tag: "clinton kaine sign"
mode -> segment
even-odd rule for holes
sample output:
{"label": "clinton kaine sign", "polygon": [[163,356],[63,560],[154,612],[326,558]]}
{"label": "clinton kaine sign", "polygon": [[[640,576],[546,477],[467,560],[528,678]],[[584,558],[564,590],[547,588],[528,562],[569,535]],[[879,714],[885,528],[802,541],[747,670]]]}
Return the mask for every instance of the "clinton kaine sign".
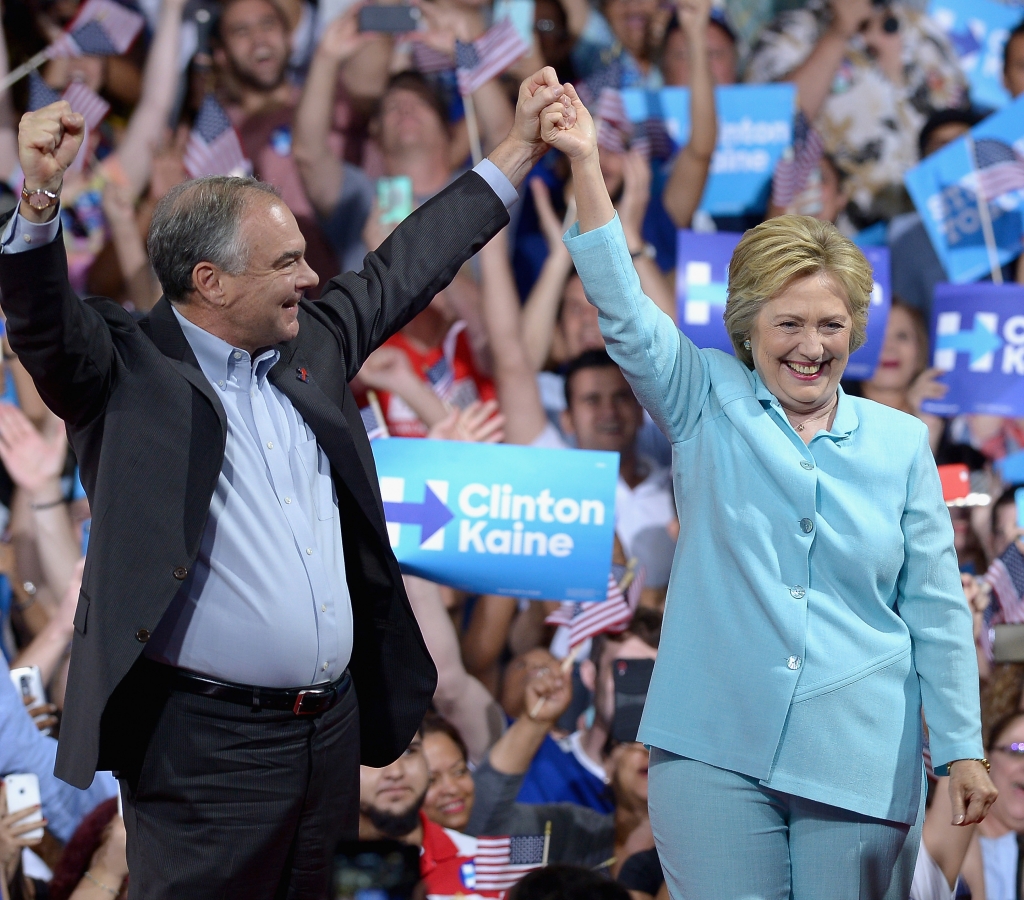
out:
{"label": "clinton kaine sign", "polygon": [[468,591],[553,600],[592,601],[605,599],[614,530],[614,503],[619,461],[616,453],[394,438],[372,442],[391,543],[403,571]]}

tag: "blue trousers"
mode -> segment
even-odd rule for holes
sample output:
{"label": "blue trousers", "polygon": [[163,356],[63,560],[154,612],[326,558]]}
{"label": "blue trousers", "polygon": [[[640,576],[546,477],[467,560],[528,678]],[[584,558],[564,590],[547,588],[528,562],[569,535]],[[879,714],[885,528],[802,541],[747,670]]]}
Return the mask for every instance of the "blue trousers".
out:
{"label": "blue trousers", "polygon": [[649,772],[649,811],[671,900],[908,900],[920,841],[924,799],[915,826],[880,820],[765,788],[756,779],[652,748]]}

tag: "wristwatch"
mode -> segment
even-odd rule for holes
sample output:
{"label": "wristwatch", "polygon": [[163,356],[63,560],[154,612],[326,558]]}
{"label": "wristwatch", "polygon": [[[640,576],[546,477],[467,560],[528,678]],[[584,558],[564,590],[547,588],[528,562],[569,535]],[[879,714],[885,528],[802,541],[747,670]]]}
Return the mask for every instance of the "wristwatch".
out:
{"label": "wristwatch", "polygon": [[59,186],[56,192],[53,192],[43,189],[28,190],[27,186],[23,186],[21,196],[33,209],[39,212],[45,211],[59,202],[61,188]]}
{"label": "wristwatch", "polygon": [[953,765],[956,761],[976,761],[981,763],[987,769],[985,770],[991,772],[991,766],[990,761],[986,758],[961,758],[963,759],[954,760],[947,764],[947,769]]}

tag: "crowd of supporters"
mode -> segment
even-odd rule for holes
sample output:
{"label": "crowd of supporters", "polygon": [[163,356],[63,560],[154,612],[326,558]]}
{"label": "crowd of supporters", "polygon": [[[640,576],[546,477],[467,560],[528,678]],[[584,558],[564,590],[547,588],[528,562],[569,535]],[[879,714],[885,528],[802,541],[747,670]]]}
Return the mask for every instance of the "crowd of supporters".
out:
{"label": "crowd of supporters", "polygon": [[[1024,421],[977,415],[944,420],[921,410],[945,390],[930,362],[928,322],[934,286],[947,277],[902,184],[905,171],[982,120],[953,47],[919,2],[856,0],[535,0],[529,51],[463,96],[455,58],[493,26],[490,0],[418,0],[420,28],[412,33],[361,32],[359,0],[121,0],[144,16],[144,28],[125,53],[54,57],[0,95],[0,211],[14,208],[21,190],[16,127],[20,115],[82,83],[109,105],[64,184],[60,210],[72,281],[78,293],[107,295],[142,317],[162,295],[145,250],[154,204],[196,169],[194,132],[238,134],[238,164],[274,186],[296,216],[320,284],[361,264],[407,213],[443,188],[508,134],[519,80],[547,63],[595,106],[610,88],[689,86],[689,143],[663,160],[651,136],[601,131],[601,162],[644,292],[675,318],[675,229],[741,231],[760,217],[712,217],[700,208],[717,136],[715,86],[788,80],[797,86],[798,117],[822,148],[797,186],[775,191],[761,217],[794,211],[828,219],[850,234],[881,227],[892,252],[893,304],[875,374],[843,388],[926,421],[937,463],[965,463],[976,504],[950,507],[966,599],[974,613],[986,745],[1000,799],[977,831],[950,829],[947,792],[933,788],[923,841],[939,873],[935,895],[1001,899],[1019,896],[1019,839],[1024,833],[1024,664],[993,662],[992,635],[999,624],[1024,622],[1024,541],[1011,479],[1004,481],[997,463],[1024,450]],[[620,455],[612,574],[632,616],[580,641],[557,603],[466,593],[410,576],[405,585],[439,675],[433,708],[407,752],[391,767],[361,770],[361,841],[395,841],[418,848],[418,873],[429,896],[602,897],[667,897],[647,812],[647,749],[616,737],[613,671],[625,661],[655,659],[678,522],[669,465],[672,451],[611,359],[562,239],[575,211],[568,165],[553,151],[535,167],[509,225],[411,322],[372,354],[352,385],[373,434],[613,451]],[[103,774],[83,793],[52,776],[90,513],[63,429],[4,342],[0,412],[0,774],[37,773],[46,828],[37,839],[29,810],[9,814],[0,787],[0,898],[125,896],[129,877],[113,779]],[[78,11],[79,0],[3,0],[0,76],[56,42]],[[484,861],[499,839],[541,839],[545,866],[516,885],[487,879]],[[1006,42],[1004,79],[1012,97],[1024,92],[1024,24]],[[38,666],[46,696],[22,695],[6,670]],[[1024,254],[1003,268],[1006,280],[1024,282]]]}

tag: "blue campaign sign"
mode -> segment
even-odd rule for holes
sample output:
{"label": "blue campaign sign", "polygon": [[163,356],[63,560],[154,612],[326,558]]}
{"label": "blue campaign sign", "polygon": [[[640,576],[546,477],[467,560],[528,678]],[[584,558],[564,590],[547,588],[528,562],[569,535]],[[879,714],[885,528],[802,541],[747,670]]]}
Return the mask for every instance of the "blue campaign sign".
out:
{"label": "blue campaign sign", "polygon": [[[990,273],[993,264],[1003,265],[1021,253],[1024,225],[1022,206],[1024,198],[1024,100],[1022,96],[972,129],[970,134],[953,142],[924,160],[906,174],[905,183],[950,282],[961,285],[976,280]],[[991,243],[991,255],[986,235]]]}
{"label": "blue campaign sign", "polygon": [[614,529],[614,505],[619,466],[618,453],[392,438],[372,442],[390,540],[403,571],[465,590],[547,600],[596,601],[606,598]]}
{"label": "blue campaign sign", "polygon": [[977,106],[997,108],[1009,103],[1010,97],[1002,82],[1004,48],[1009,32],[1022,20],[1022,11],[1018,8],[988,0],[932,0],[929,7],[929,15],[947,36],[969,81],[971,98]]}
{"label": "blue campaign sign", "polygon": [[[734,352],[724,324],[723,317],[727,296],[728,267],[733,252],[742,235],[728,232],[701,233],[681,229],[678,233],[676,282],[677,321],[681,330],[699,347]],[[874,371],[882,348],[891,300],[891,273],[889,250],[885,247],[868,246],[861,249],[873,270],[874,285],[868,319],[866,344],[850,356],[845,378],[860,380],[870,378]]]}
{"label": "blue campaign sign", "polygon": [[[721,86],[716,88],[716,107],[718,119],[718,141],[700,208],[712,215],[734,216],[763,212],[766,208],[772,175],[777,161],[792,143],[796,89],[790,84]],[[627,89],[621,92],[631,122],[639,123],[652,119],[661,119],[676,149],[688,143],[690,131],[689,89],[681,87],[670,87],[655,91]]]}
{"label": "blue campaign sign", "polygon": [[969,285],[938,284],[935,289],[932,330],[933,365],[946,371],[940,380],[950,388],[942,400],[926,400],[923,405],[924,411],[943,416],[966,414],[987,414],[1008,417],[1024,416],[1024,286],[980,283]]}

